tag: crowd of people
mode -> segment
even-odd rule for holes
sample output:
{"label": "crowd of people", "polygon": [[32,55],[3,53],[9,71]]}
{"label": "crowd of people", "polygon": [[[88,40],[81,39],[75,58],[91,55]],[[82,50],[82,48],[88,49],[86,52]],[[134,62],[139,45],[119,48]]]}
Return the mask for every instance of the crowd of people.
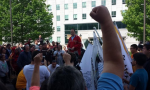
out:
{"label": "crowd of people", "polygon": [[[55,43],[53,40],[52,45],[47,41],[45,44],[41,36],[36,40],[34,45],[30,44],[30,39],[23,47],[21,43],[19,46],[12,46],[8,43],[6,47],[4,46],[0,46],[0,89],[3,90],[7,90],[3,84],[6,84],[11,75],[11,71],[16,72],[17,77],[14,80],[14,87],[18,90],[87,90],[85,81],[82,74],[80,70],[79,64],[85,51],[83,50],[80,38],[75,34],[75,30],[71,29],[71,36],[68,43],[67,50],[62,50],[62,46],[57,42]],[[98,85],[97,90],[150,90],[150,59],[149,61],[150,55],[150,44],[138,45],[135,44],[131,45],[130,50],[132,54],[131,57],[132,59],[131,64],[132,62],[133,73],[129,73],[131,77],[129,81],[123,78],[124,76],[124,64],[120,44],[111,19],[108,9],[104,6],[98,6],[93,9],[90,14],[92,18],[96,20],[101,25],[103,37],[103,50],[104,66],[103,71],[98,81]],[[127,83],[127,86],[124,86],[123,83]]]}

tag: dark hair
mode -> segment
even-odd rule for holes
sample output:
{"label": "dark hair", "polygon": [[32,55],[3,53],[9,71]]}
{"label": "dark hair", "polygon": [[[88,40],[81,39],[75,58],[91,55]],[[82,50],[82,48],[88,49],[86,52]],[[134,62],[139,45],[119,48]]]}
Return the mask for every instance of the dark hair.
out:
{"label": "dark hair", "polygon": [[56,63],[56,60],[53,60],[52,63]]}
{"label": "dark hair", "polygon": [[73,30],[74,30],[75,33],[75,29],[70,29]]}
{"label": "dark hair", "polygon": [[3,51],[3,49],[7,50],[6,49],[5,47],[1,47],[0,52],[1,55]]}
{"label": "dark hair", "polygon": [[40,90],[47,90],[47,85],[48,79],[44,79],[46,80],[42,82],[44,83],[41,84]]}
{"label": "dark hair", "polygon": [[0,59],[1,61],[4,55],[0,55]]}
{"label": "dark hair", "polygon": [[148,51],[150,49],[150,45],[148,44],[144,44],[144,46]]}
{"label": "dark hair", "polygon": [[130,46],[137,50],[138,48],[139,47],[135,44],[133,44]]}
{"label": "dark hair", "polygon": [[29,47],[31,48],[36,45],[31,45]]}
{"label": "dark hair", "polygon": [[143,45],[138,45],[138,49],[139,48],[143,49]]}
{"label": "dark hair", "polygon": [[6,44],[8,45],[5,47],[12,46],[10,44]]}
{"label": "dark hair", "polygon": [[32,55],[32,61],[34,61],[34,57],[41,52],[37,50],[33,52]]}
{"label": "dark hair", "polygon": [[59,67],[54,71],[56,72],[53,72],[49,79],[48,84],[48,89],[46,90],[85,90],[86,87],[85,84],[83,77],[80,71],[79,71],[75,68],[71,66],[62,66],[64,67]]}
{"label": "dark hair", "polygon": [[134,59],[139,66],[143,66],[145,63],[147,59],[146,55],[145,55],[141,53],[137,53],[133,55]]}

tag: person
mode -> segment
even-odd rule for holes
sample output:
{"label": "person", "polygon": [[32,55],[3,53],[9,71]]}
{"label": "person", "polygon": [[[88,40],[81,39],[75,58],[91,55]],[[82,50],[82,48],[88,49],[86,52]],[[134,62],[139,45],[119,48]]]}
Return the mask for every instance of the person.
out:
{"label": "person", "polygon": [[[93,19],[100,23],[102,29],[103,39],[103,48],[104,66],[103,71],[101,76],[98,81],[98,85],[97,90],[123,90],[122,78],[124,73],[124,66],[123,59],[122,57],[120,44],[116,33],[114,27],[111,17],[108,10],[105,6],[100,6],[93,8],[93,9],[90,14]],[[56,69],[56,70],[51,76],[49,79],[48,84],[48,90],[86,90],[85,82],[84,81],[83,76],[78,70],[71,66],[63,66],[65,67],[60,67]],[[37,66],[34,68],[34,72],[32,76],[32,81],[31,85],[30,90],[38,90],[40,89],[39,84],[40,79],[39,74],[39,63],[40,63],[42,59],[40,54],[38,55],[35,58]],[[70,61],[71,57],[66,57],[68,61],[69,59]],[[111,51],[110,49],[111,46]]]}
{"label": "person", "polygon": [[69,51],[67,49],[65,45],[64,47],[64,51],[67,52]]}
{"label": "person", "polygon": [[43,40],[41,35],[39,35],[39,41],[41,45],[43,44]]}
{"label": "person", "polygon": [[29,49],[29,45],[25,45],[24,49],[26,49],[24,51],[20,53],[19,58],[18,56],[17,64],[20,69],[20,70],[26,65],[30,64],[31,62],[31,57],[32,59],[31,54]]}
{"label": "person", "polygon": [[145,90],[150,90],[150,45],[148,44],[144,44],[143,49],[143,55],[144,53],[147,57],[148,58],[145,64],[144,63],[144,67],[148,74],[148,80],[147,89]]}
{"label": "person", "polygon": [[20,53],[19,48],[13,47],[12,48],[12,52],[9,58],[10,60],[10,65],[13,71],[15,71],[17,75],[18,75],[20,71],[17,64],[17,61]]}
{"label": "person", "polygon": [[143,45],[140,45],[139,43],[138,48],[139,53],[142,53]]}
{"label": "person", "polygon": [[47,53],[48,49],[47,48],[47,44],[45,43],[43,43],[41,52],[43,55],[43,63],[46,58],[47,60],[46,56],[47,58]]}
{"label": "person", "polygon": [[[134,59],[135,60],[131,63],[135,64],[135,65],[137,69],[132,75],[130,79],[130,82],[129,85],[130,83],[129,90],[146,90],[148,79],[148,75],[147,71],[143,68],[143,66],[145,63],[147,59],[146,55],[145,55],[141,53],[137,53],[133,55]],[[126,90],[128,90],[127,87]]]}
{"label": "person", "polygon": [[5,55],[0,55],[0,79],[5,85],[7,80],[9,70],[8,67],[7,62],[5,60]]}
{"label": "person", "polygon": [[37,40],[35,40],[35,49],[38,50],[39,50],[39,44],[38,46],[39,41]]}
{"label": "person", "polygon": [[56,69],[57,68],[60,66],[57,64],[56,65],[56,60],[54,60],[53,59],[52,64],[49,65],[48,68],[51,73],[53,73]]}
{"label": "person", "polygon": [[84,48],[83,50],[83,45],[82,43],[81,51],[81,55],[79,55],[78,60],[79,64],[80,63],[83,56],[85,52]]}
{"label": "person", "polygon": [[[26,90],[29,90],[29,88],[31,85],[31,78],[33,77],[31,77],[33,73],[34,69],[34,58],[38,53],[39,55],[40,51],[34,51],[32,55],[32,60],[31,64],[27,65],[23,68],[23,72],[25,76],[27,82],[26,86]],[[39,71],[40,75],[40,86],[41,84],[44,80],[49,78],[50,74],[50,73],[47,68],[47,67],[43,65],[41,66],[40,66],[39,70],[40,68],[40,73]],[[42,57],[43,57],[43,56],[42,55]]]}
{"label": "person", "polygon": [[35,50],[35,45],[31,45],[30,48],[30,50],[31,56],[32,54]]}
{"label": "person", "polygon": [[[133,56],[136,52],[137,53],[138,46],[135,44],[133,44],[130,46],[131,56],[132,62],[133,60]],[[136,71],[136,66],[132,64],[133,73],[134,72]]]}
{"label": "person", "polygon": [[42,45],[40,43],[39,50],[40,51],[42,51]]}
{"label": "person", "polygon": [[11,45],[9,44],[7,44],[6,49],[6,53],[8,57],[10,56],[11,52]]}
{"label": "person", "polygon": [[71,29],[71,37],[69,39],[67,47],[69,52],[72,52],[77,54],[78,55],[82,54],[81,53],[81,41],[80,37],[75,34],[75,29]]}
{"label": "person", "polygon": [[23,68],[18,75],[17,78],[16,85],[16,89],[18,90],[22,90],[26,88],[26,84],[27,82],[25,76],[23,72]]}
{"label": "person", "polygon": [[6,62],[7,60],[8,62],[8,57],[6,53],[6,48],[4,47],[2,47],[0,51],[0,55],[5,55]]}
{"label": "person", "polygon": [[56,59],[57,64],[61,66],[63,66],[63,54],[66,53],[62,50],[62,46],[60,45],[58,45],[58,50],[54,52],[54,55]]}

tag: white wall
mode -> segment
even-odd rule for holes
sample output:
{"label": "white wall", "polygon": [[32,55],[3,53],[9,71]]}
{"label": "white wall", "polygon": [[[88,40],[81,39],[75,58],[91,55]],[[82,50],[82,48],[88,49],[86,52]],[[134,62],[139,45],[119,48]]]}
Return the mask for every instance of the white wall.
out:
{"label": "white wall", "polygon": [[[57,41],[57,37],[60,36],[61,38],[61,44],[64,45],[65,43],[65,32],[64,28],[65,29],[64,25],[66,24],[70,24],[85,23],[95,23],[95,21],[91,18],[89,14],[92,9],[91,5],[91,1],[96,1],[96,6],[102,5],[101,4],[101,0],[47,0],[46,3],[47,4],[53,5],[52,6],[52,11],[49,12],[52,12],[54,16],[53,21],[54,26],[53,24],[54,28],[55,26],[55,31],[53,35],[52,36],[54,41]],[[111,0],[106,0],[106,6],[108,9],[110,13],[110,15],[112,11],[116,11],[116,17],[113,17],[112,20],[115,21],[122,21],[123,17],[122,18],[121,12],[122,10],[126,10],[128,8],[124,6],[126,5],[124,4],[122,4],[122,0],[116,0],[116,5],[112,5],[112,4]],[[129,38],[131,37],[127,36],[127,31],[128,33],[127,29],[120,29],[120,31],[123,37],[127,37],[126,38],[125,42],[128,48],[129,48],[131,44],[135,44],[139,43],[133,38]],[[78,32],[79,36],[81,34],[83,39],[87,39],[89,37],[93,37],[93,35],[92,30],[79,30]],[[86,8],[82,8],[82,2],[86,2]],[[77,9],[73,9],[73,3],[77,3]],[[56,4],[60,4],[60,10],[56,10]],[[82,18],[82,14],[85,13],[86,13],[86,19],[83,20]],[[77,20],[73,20],[73,14],[77,14]],[[64,8],[64,4],[68,4],[68,10],[65,10]],[[69,20],[67,21],[65,21],[65,15],[69,15]],[[56,16],[59,15],[60,15],[60,21],[56,21]],[[59,26],[61,27],[61,31],[59,33],[57,30],[57,26]],[[101,32],[99,30],[99,32],[101,36]]]}

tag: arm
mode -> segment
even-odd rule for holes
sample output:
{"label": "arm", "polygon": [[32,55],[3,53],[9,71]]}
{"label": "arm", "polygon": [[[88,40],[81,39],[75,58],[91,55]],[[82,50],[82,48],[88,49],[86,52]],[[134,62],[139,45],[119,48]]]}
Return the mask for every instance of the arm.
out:
{"label": "arm", "polygon": [[[123,77],[124,67],[123,59],[122,57],[120,44],[116,33],[114,27],[113,23],[110,16],[108,9],[104,6],[99,6],[95,8],[91,11],[91,13],[90,14],[92,18],[99,22],[101,26],[102,30],[103,38],[103,50],[104,66],[103,73],[111,73],[116,75],[120,77],[121,78]],[[111,47],[111,51],[110,49]]]}
{"label": "arm", "polygon": [[[35,66],[34,64],[34,69],[31,82],[31,87],[30,90],[31,90],[31,89],[33,86],[37,86],[40,87],[40,75],[39,68],[41,64],[42,58],[42,54],[40,53],[38,54],[34,57],[34,62]],[[34,90],[34,89],[33,88],[33,90]]]}

